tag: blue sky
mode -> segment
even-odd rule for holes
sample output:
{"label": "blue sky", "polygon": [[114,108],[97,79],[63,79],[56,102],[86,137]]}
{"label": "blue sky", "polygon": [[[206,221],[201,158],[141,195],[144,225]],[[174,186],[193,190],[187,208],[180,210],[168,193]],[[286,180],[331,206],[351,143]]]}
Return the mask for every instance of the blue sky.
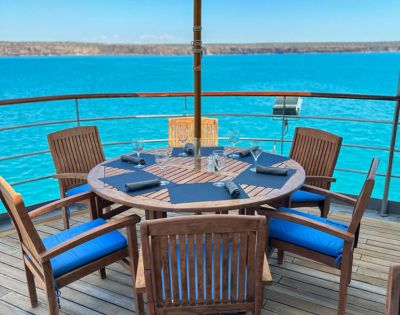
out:
{"label": "blue sky", "polygon": [[[394,0],[226,0],[203,0],[203,35],[205,43],[293,42],[314,41],[369,41],[400,40],[400,0]],[[80,41],[114,43],[187,43],[191,42],[192,12],[193,1],[189,0],[0,0],[0,40],[11,41],[31,40],[50,41]]]}

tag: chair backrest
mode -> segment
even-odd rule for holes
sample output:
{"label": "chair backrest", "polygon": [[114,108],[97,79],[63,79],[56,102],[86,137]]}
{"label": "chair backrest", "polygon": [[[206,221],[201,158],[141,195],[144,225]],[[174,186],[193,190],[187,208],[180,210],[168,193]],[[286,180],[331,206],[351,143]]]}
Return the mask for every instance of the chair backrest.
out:
{"label": "chair backrest", "polygon": [[397,264],[390,267],[389,272],[388,283],[387,287],[386,310],[386,315],[396,315],[400,314],[400,305],[399,307],[400,301],[400,265]]}
{"label": "chair backrest", "polygon": [[[189,137],[188,142],[193,143],[194,117],[183,117],[181,118],[173,118],[169,119],[168,128],[169,133],[168,138],[169,146],[173,147],[182,146],[178,138],[178,133],[185,128],[189,128]],[[217,119],[202,117],[201,122],[201,144],[205,146],[218,146],[218,121]]]}
{"label": "chair backrest", "polygon": [[[342,142],[342,138],[336,135],[321,130],[310,128],[296,127],[293,142],[290,153],[290,157],[302,165],[305,171],[306,175],[313,176],[332,176],[335,168]],[[331,183],[325,182],[307,182],[308,184],[326,189],[329,189]]]}
{"label": "chair backrest", "polygon": [[[78,127],[62,130],[48,135],[48,140],[49,146],[55,167],[57,173],[87,173],[95,166],[105,160],[104,152],[101,143],[97,127],[95,126],[86,126],[84,127]],[[63,195],[68,189],[84,184],[85,181],[77,179],[59,179],[60,189]]]}
{"label": "chair backrest", "polygon": [[45,248],[29,216],[21,195],[15,192],[13,188],[0,176],[0,198],[12,220],[18,234],[23,252],[39,261],[39,254],[43,252]]}
{"label": "chair backrest", "polygon": [[355,234],[359,226],[362,217],[367,207],[375,184],[375,180],[377,169],[379,162],[379,158],[374,158],[371,163],[369,171],[360,194],[358,198],[352,214],[352,219],[348,229],[351,233]]}
{"label": "chair backrest", "polygon": [[206,215],[202,216],[188,216],[156,220],[146,221],[141,224],[143,260],[146,279],[146,287],[149,305],[153,305],[155,313],[173,312],[174,308],[193,312],[197,311],[232,310],[244,308],[251,311],[257,303],[261,303],[262,288],[261,281],[263,261],[265,247],[266,225],[265,217],[257,216],[222,215]]}

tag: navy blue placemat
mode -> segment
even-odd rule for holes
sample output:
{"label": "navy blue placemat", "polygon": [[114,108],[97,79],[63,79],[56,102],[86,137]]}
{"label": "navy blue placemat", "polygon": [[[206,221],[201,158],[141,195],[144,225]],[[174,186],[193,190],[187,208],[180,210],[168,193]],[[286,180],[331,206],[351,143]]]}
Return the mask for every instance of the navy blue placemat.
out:
{"label": "navy blue placemat", "polygon": [[144,189],[132,192],[126,191],[125,186],[126,183],[130,183],[142,181],[155,179],[159,179],[159,177],[155,175],[142,170],[139,170],[134,172],[122,174],[117,175],[104,178],[100,178],[100,180],[112,186],[120,191],[127,193],[129,195],[134,196],[141,195],[146,193],[158,191],[167,187],[165,186],[158,186]]}
{"label": "navy blue placemat", "polygon": [[[178,184],[171,186],[168,185],[168,189],[170,198],[170,202],[173,204],[195,202],[213,201],[228,200],[236,200],[231,198],[228,192],[225,187],[216,187],[211,183],[193,183],[191,184]],[[245,199],[249,198],[245,191],[238,185],[240,190],[240,197],[237,199]]]}
{"label": "navy blue placemat", "polygon": [[[261,165],[267,166],[271,166],[277,163],[281,163],[290,160],[290,158],[275,154],[268,152],[263,152],[259,157],[257,162]],[[250,152],[248,156],[241,158],[243,157],[234,158],[236,159],[250,164],[254,164],[254,159]]]}
{"label": "navy blue placemat", "polygon": [[234,181],[239,184],[244,184],[258,186],[266,187],[276,189],[281,189],[284,185],[296,171],[295,169],[289,169],[287,175],[283,176],[264,174],[257,173],[251,172],[249,167],[238,176],[234,178]]}
{"label": "navy blue placemat", "polygon": [[[209,156],[215,150],[224,150],[224,147],[219,147],[219,146],[217,147],[201,147],[200,152],[202,157]],[[172,156],[174,157],[178,157],[178,153],[179,154],[183,152],[183,148],[181,147],[174,147],[172,151]]]}
{"label": "navy blue placemat", "polygon": [[[137,170],[137,168],[135,168],[135,164],[126,162],[121,160],[119,157],[118,159],[104,164],[102,165],[106,166],[120,169],[131,170]],[[144,159],[146,162],[145,167],[147,167],[155,164],[155,159],[154,155],[150,154],[141,154],[140,157]],[[130,156],[134,157],[138,156],[135,154],[130,154]]]}

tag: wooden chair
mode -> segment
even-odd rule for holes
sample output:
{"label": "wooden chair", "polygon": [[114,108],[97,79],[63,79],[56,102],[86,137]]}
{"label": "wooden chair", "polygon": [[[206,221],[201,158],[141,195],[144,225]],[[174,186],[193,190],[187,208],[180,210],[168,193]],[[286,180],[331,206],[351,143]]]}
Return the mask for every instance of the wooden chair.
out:
{"label": "wooden chair", "polygon": [[394,265],[390,267],[389,273],[387,290],[386,309],[386,315],[399,315],[400,313],[400,305],[399,307],[400,301],[400,265]]}
{"label": "wooden chair", "polygon": [[345,314],[348,284],[351,280],[353,257],[353,253],[356,241],[356,236],[360,223],[361,219],[369,201],[374,186],[377,167],[379,162],[376,157],[372,162],[368,175],[359,197],[355,199],[320,188],[308,185],[304,185],[304,189],[336,199],[354,206],[351,223],[347,225],[331,220],[314,215],[287,208],[281,208],[278,210],[264,208],[259,210],[259,213],[265,215],[269,220],[269,238],[268,242],[269,248],[278,248],[278,263],[283,264],[284,251],[288,251],[307,258],[323,263],[341,270],[340,279],[338,314]]}
{"label": "wooden chair", "polygon": [[[173,118],[169,119],[168,128],[168,141],[170,147],[177,147],[182,145],[178,138],[178,133],[184,128],[189,128],[189,137],[187,142],[193,143],[193,139],[194,117],[183,117],[181,118]],[[201,120],[202,128],[201,141],[201,145],[206,146],[218,146],[218,120],[210,118],[202,117]]]}
{"label": "wooden chair", "polygon": [[[97,127],[95,126],[87,126],[83,127],[78,127],[62,130],[48,135],[48,142],[57,175],[53,176],[58,179],[61,198],[84,192],[91,191],[86,181],[88,172],[95,166],[105,160],[104,152],[101,143]],[[69,212],[67,207],[63,207],[62,212],[62,216],[65,228],[69,228]]]}
{"label": "wooden chair", "polygon": [[[336,180],[332,178],[343,139],[338,136],[321,130],[309,128],[297,127],[295,131],[293,142],[290,153],[290,157],[302,165],[306,174],[306,184],[329,190],[331,183]],[[330,201],[329,197],[300,189],[291,195],[290,207],[299,207],[318,206],[321,212],[321,217],[327,217],[330,206]]]}
{"label": "wooden chair", "polygon": [[[103,219],[98,219],[88,222],[51,236],[41,239],[31,219],[72,203],[88,199],[94,204],[94,194],[90,192],[80,194],[53,202],[28,213],[20,194],[16,193],[4,179],[0,176],[0,198],[9,214],[17,231],[21,246],[22,254],[30,300],[33,308],[38,305],[35,283],[35,278],[43,288],[47,296],[49,307],[49,314],[59,314],[58,299],[58,293],[61,288],[99,269],[118,261],[131,272],[134,285],[138,259],[136,231],[136,225],[141,219],[136,215],[131,215],[124,218],[107,222]],[[143,294],[137,294],[133,285],[133,291],[135,299],[137,313],[144,313]],[[127,240],[117,229],[127,227]]]}
{"label": "wooden chair", "polygon": [[136,290],[147,294],[148,314],[182,314],[229,311],[242,311],[260,315],[263,298],[263,284],[270,284],[272,280],[267,260],[264,253],[265,245],[266,221],[264,217],[256,216],[251,217],[234,215],[205,215],[201,216],[179,217],[147,221],[141,223],[142,247],[142,254],[139,258],[138,272],[136,280]]}

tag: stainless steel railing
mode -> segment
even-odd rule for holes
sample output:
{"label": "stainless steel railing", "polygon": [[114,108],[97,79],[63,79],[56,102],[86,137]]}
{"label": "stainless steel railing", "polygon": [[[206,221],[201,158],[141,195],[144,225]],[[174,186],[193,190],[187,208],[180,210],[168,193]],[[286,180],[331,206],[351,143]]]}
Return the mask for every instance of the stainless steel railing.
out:
{"label": "stainless steel railing", "polygon": [[[67,95],[30,98],[6,100],[0,101],[0,106],[13,106],[38,102],[50,102],[62,100],[73,100],[75,107],[75,118],[66,120],[58,120],[16,125],[1,127],[0,132],[3,131],[25,128],[32,128],[58,124],[66,124],[75,123],[79,126],[83,122],[135,119],[154,119],[187,116],[187,98],[193,97],[193,93],[185,93],[131,93],[97,94]],[[294,96],[316,98],[328,98],[362,100],[391,101],[395,103],[392,120],[369,119],[327,116],[297,116],[297,118],[302,119],[329,120],[333,121],[367,123],[390,125],[392,126],[392,130],[389,147],[369,145],[350,144],[346,143],[342,145],[345,147],[363,149],[368,149],[389,152],[387,168],[386,173],[381,173],[377,175],[385,178],[385,186],[383,194],[381,209],[381,214],[386,215],[391,178],[400,178],[400,174],[392,174],[394,154],[400,150],[395,147],[399,120],[400,100],[400,84],[397,96],[364,95],[358,94],[323,93],[303,92],[207,92],[203,93],[203,97],[265,97],[284,96],[284,105],[287,97]],[[80,111],[79,100],[84,99],[125,98],[164,98],[166,97],[183,98],[184,102],[184,114],[138,115],[103,117],[81,118]],[[280,119],[282,124],[281,137],[276,139],[257,138],[257,140],[280,143],[282,153],[284,143],[289,143],[292,141],[285,139],[284,129],[287,117],[284,115],[256,114],[251,113],[247,114],[229,113],[206,113],[203,115],[218,117],[260,117]],[[48,150],[38,151],[0,157],[0,162],[13,159],[19,159],[25,157],[37,155],[48,154]],[[11,184],[15,185],[20,185],[49,178],[52,175],[45,175],[38,177],[25,179]],[[367,172],[359,170],[342,168],[337,168],[336,171],[366,174]],[[104,144],[105,146],[120,145],[128,144],[128,142],[109,142]],[[146,142],[158,143],[167,142],[167,139],[153,139]],[[244,140],[253,140],[256,138],[241,138]],[[219,138],[224,140],[227,138]]]}

